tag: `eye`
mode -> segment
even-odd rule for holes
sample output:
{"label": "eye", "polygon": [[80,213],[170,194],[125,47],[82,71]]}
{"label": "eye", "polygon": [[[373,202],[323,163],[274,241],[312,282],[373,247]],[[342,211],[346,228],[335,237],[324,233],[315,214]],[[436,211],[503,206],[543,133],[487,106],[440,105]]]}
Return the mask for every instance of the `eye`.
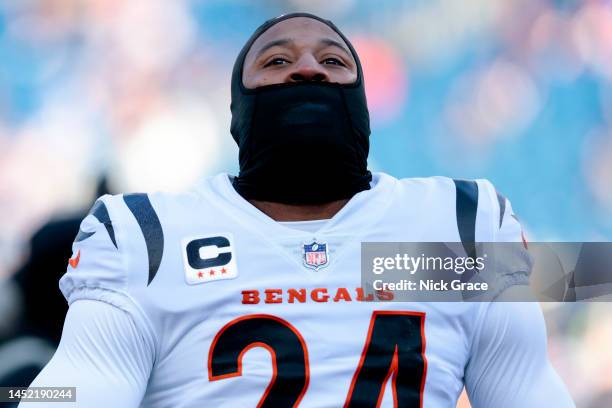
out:
{"label": "eye", "polygon": [[290,62],[286,59],[281,57],[275,57],[264,65],[264,67],[267,67],[275,65],[283,65]]}
{"label": "eye", "polygon": [[325,64],[331,65],[346,66],[340,59],[333,57],[328,57],[323,60],[322,63]]}

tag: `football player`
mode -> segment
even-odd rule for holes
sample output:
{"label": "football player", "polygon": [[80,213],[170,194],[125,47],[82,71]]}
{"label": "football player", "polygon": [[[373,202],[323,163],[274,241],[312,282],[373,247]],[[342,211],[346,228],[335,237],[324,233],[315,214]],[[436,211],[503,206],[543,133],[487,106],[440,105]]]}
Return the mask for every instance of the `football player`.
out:
{"label": "football player", "polygon": [[[310,14],[296,13],[269,20],[256,30],[238,56],[232,74],[231,133],[239,147],[240,172],[235,178],[225,173],[204,180],[191,191],[178,194],[161,193],[102,196],[82,223],[67,270],[59,285],[70,305],[58,351],[31,386],[76,386],[76,406],[89,408],[166,407],[454,407],[464,386],[474,408],[575,406],[548,360],[544,322],[538,303],[476,302],[453,303],[376,301],[362,290],[360,278],[360,242],[521,242],[521,230],[510,205],[487,180],[465,181],[440,177],[399,180],[367,169],[370,128],[360,59],[349,41],[333,23]],[[528,280],[524,272],[509,273],[498,278],[495,300],[503,300]]]}

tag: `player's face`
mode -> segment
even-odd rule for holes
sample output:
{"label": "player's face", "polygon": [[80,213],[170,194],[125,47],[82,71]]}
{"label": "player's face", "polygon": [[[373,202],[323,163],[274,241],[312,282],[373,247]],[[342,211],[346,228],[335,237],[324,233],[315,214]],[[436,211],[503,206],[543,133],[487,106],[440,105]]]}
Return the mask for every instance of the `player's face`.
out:
{"label": "player's face", "polygon": [[256,88],[262,86],[274,84],[307,81],[333,82],[346,84],[355,82],[357,78],[357,70],[355,62],[346,44],[336,32],[323,23],[316,20],[304,17],[297,17],[281,21],[264,32],[252,45],[245,58],[243,70],[243,83],[246,88]]}

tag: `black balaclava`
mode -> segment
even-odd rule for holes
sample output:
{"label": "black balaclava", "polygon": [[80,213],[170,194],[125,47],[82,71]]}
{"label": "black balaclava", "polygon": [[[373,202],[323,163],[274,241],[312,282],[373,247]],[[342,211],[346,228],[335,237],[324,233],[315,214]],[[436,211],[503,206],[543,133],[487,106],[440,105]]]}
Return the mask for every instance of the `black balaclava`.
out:
{"label": "black balaclava", "polygon": [[[233,181],[234,188],[245,198],[289,204],[321,204],[351,197],[358,192],[369,189],[372,177],[367,168],[370,128],[361,64],[359,58],[352,45],[334,24],[329,21],[308,13],[293,13],[280,16],[267,21],[256,30],[241,50],[233,67],[231,87],[231,132],[239,148],[240,173]],[[244,60],[253,43],[261,34],[274,25],[284,20],[297,17],[306,17],[322,22],[334,30],[344,41],[351,51],[357,67],[357,80],[351,84],[307,81],[269,85],[251,89],[245,88],[242,79]]]}

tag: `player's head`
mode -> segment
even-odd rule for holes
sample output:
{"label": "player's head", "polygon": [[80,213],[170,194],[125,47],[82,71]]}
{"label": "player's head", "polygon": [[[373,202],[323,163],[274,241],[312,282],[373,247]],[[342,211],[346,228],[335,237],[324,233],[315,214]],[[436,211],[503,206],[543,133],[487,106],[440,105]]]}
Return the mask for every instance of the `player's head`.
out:
{"label": "player's head", "polygon": [[244,58],[242,73],[242,83],[247,88],[254,88],[274,84],[310,81],[323,82],[332,82],[346,84],[354,83],[357,79],[357,68],[356,59],[345,40],[328,25],[318,20],[307,17],[297,17],[283,20],[272,26],[260,34],[250,46]]}
{"label": "player's head", "polygon": [[370,128],[361,65],[358,56],[350,42],[331,22],[307,13],[294,13],[268,20],[255,31],[237,57],[232,74],[232,121],[231,132],[240,149],[240,173],[233,184],[244,198],[295,204],[318,204],[349,197],[370,187],[371,175],[367,168]]}

